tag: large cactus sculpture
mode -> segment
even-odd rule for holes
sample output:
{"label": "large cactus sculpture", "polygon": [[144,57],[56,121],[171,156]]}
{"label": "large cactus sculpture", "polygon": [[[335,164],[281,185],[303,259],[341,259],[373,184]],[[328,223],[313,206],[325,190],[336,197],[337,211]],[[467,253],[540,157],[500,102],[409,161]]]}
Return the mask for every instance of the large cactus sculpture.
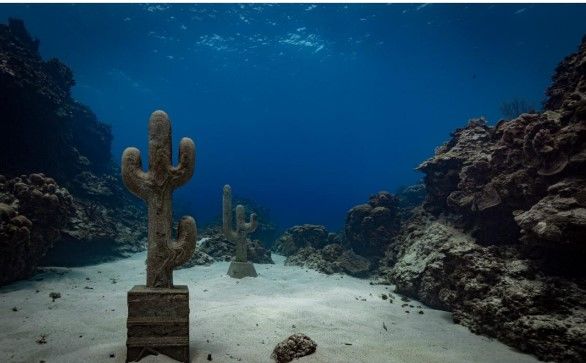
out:
{"label": "large cactus sculpture", "polygon": [[234,225],[232,219],[232,195],[230,185],[225,185],[223,191],[223,231],[226,238],[235,243],[235,260],[231,263],[228,274],[233,277],[239,278],[247,276],[251,276],[256,277],[257,275],[253,265],[247,261],[247,253],[246,236],[257,228],[257,217],[255,213],[251,213],[249,222],[245,222],[245,208],[241,205],[237,205],[236,210],[236,224]]}
{"label": "large cactus sculpture", "polygon": [[178,226],[178,236],[176,242],[172,237],[172,191],[187,182],[193,176],[195,161],[195,146],[191,138],[183,138],[180,143],[179,150],[179,163],[175,168],[172,164],[171,124],[167,115],[164,111],[155,111],[151,116],[149,122],[149,171],[143,171],[140,152],[137,148],[129,147],[122,154],[122,176],[125,185],[132,193],[146,201],[148,208],[148,230],[147,287],[164,288],[173,288],[173,269],[187,262],[195,250],[197,232],[195,220],[189,216],[184,216]]}

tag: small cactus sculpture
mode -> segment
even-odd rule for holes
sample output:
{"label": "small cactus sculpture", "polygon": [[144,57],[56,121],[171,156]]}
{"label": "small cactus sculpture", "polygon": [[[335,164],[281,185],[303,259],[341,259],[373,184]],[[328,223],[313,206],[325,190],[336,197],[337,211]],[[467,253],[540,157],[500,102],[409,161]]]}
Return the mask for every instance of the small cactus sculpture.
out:
{"label": "small cactus sculpture", "polygon": [[223,231],[226,238],[235,243],[236,248],[235,255],[235,259],[230,265],[228,273],[231,277],[240,278],[248,276],[256,277],[257,275],[253,264],[247,261],[247,251],[246,238],[247,234],[252,233],[257,227],[257,218],[255,213],[251,214],[249,223],[245,222],[245,211],[242,205],[236,206],[236,222],[235,227],[232,221],[232,200],[231,187],[225,184],[223,191]]}
{"label": "small cactus sculpture", "polygon": [[147,287],[162,288],[173,288],[173,269],[187,262],[195,250],[197,233],[196,224],[193,218],[189,216],[184,216],[178,225],[178,237],[175,242],[172,238],[172,191],[187,182],[193,176],[195,161],[195,147],[193,141],[189,138],[183,138],[180,143],[179,150],[179,164],[175,168],[172,164],[171,125],[166,113],[162,111],[154,111],[151,116],[149,122],[149,171],[143,171],[140,152],[137,148],[129,147],[122,154],[122,175],[124,184],[132,193],[146,201],[148,208],[148,228]]}

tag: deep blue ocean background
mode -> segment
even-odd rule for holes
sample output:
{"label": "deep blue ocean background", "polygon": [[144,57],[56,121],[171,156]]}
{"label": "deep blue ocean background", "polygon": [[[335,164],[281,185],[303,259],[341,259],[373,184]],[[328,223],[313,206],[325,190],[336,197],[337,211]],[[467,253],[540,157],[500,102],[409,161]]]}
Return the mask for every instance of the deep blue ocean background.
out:
{"label": "deep blue ocean background", "polygon": [[491,124],[501,119],[500,104],[518,97],[539,106],[556,64],[576,49],[586,30],[586,5],[479,4],[475,5],[404,4],[380,5],[256,5],[137,5],[4,5],[0,6],[0,18],[5,23],[10,16],[23,19],[31,34],[41,40],[40,53],[46,58],[57,57],[72,68],[77,84],[72,92],[75,98],[91,107],[101,121],[112,125],[114,137],[112,152],[117,161],[126,146],[139,146],[146,162],[148,116],[156,109],[166,110],[173,121],[174,154],[180,137],[189,136],[197,143],[196,174],[188,184],[176,192],[176,207],[194,214],[202,225],[220,213],[222,185],[230,183],[236,195],[253,199],[270,209],[272,216],[282,228],[301,223],[324,224],[333,230],[342,227],[346,211],[379,190],[395,191],[400,186],[417,183],[421,176],[413,169],[449,137],[449,133],[472,117],[485,116]]}

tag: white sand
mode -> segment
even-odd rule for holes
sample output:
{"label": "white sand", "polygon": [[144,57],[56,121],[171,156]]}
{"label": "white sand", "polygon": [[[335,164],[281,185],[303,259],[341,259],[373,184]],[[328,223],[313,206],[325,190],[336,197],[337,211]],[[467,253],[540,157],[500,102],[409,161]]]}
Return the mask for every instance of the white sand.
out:
{"label": "white sand", "polygon": [[[175,284],[188,284],[190,289],[192,362],[206,362],[208,353],[212,354],[213,362],[271,362],[270,355],[276,343],[296,332],[305,333],[318,343],[317,352],[297,362],[536,362],[533,357],[519,353],[497,341],[472,334],[466,328],[452,323],[449,313],[423,307],[423,316],[413,307],[407,315],[399,297],[392,304],[379,297],[393,287],[369,285],[368,281],[338,275],[327,276],[311,270],[283,266],[283,257],[275,256],[276,265],[255,265],[260,277],[235,280],[225,275],[229,263],[217,263],[208,267],[196,267],[175,272]],[[65,274],[47,272],[28,281],[19,282],[0,289],[0,362],[125,362],[126,293],[133,285],[145,283],[144,253],[128,259],[82,268],[54,269]],[[169,357],[148,357],[142,362],[170,362]],[[62,293],[62,297],[53,303],[48,295],[53,291]],[[42,334],[46,335],[47,344],[37,344],[35,340]],[[411,300],[410,305],[422,305]],[[389,330],[383,330],[383,321]]]}

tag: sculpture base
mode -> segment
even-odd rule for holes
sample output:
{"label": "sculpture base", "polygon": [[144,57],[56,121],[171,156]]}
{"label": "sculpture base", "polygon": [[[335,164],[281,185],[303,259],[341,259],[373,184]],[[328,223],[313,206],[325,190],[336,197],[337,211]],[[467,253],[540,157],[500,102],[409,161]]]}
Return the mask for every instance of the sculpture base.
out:
{"label": "sculpture base", "polygon": [[150,288],[143,285],[136,285],[128,293],[127,348],[127,355],[126,362],[133,362],[141,360],[144,356],[163,354],[181,362],[189,362],[189,294],[187,286],[176,286],[172,288]]}
{"label": "sculpture base", "polygon": [[244,262],[232,261],[229,267],[228,275],[233,278],[254,277],[258,276],[255,269],[254,265],[250,262]]}

